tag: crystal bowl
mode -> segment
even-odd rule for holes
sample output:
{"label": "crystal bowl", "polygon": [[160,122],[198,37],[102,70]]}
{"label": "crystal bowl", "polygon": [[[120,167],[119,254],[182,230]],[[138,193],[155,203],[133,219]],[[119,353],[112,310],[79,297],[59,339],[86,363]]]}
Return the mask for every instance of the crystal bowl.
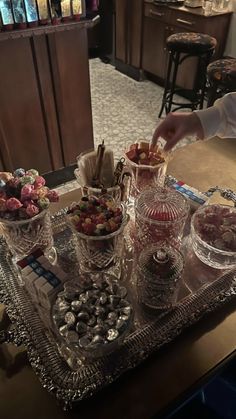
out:
{"label": "crystal bowl", "polygon": [[51,224],[50,214],[48,210],[44,210],[32,218],[21,220],[16,220],[16,221],[4,219],[0,219],[0,226],[7,243],[13,254],[13,258],[15,262],[31,253],[37,248],[41,248],[46,256],[50,259],[53,264],[56,260],[56,251],[53,245],[53,236]]}
{"label": "crystal bowl", "polygon": [[84,234],[76,230],[76,228],[67,216],[68,223],[73,232],[75,246],[81,272],[86,272],[106,270],[112,271],[113,270],[118,272],[119,268],[116,267],[120,264],[123,248],[124,236],[124,230],[129,220],[129,216],[127,213],[125,204],[121,203],[119,208],[122,210],[122,221],[120,227],[115,231],[109,234],[97,236]]}
{"label": "crystal bowl", "polygon": [[59,339],[64,341],[73,352],[88,358],[96,358],[107,355],[117,349],[121,344],[130,330],[132,324],[133,312],[132,307],[128,299],[127,290],[114,276],[102,273],[97,275],[92,273],[81,276],[78,281],[71,281],[65,285],[64,291],[59,294],[55,303],[52,309],[52,316],[57,335]]}
{"label": "crystal bowl", "polygon": [[236,266],[236,208],[225,205],[207,205],[198,209],[193,216],[191,222],[191,238],[193,250],[198,258],[204,263],[214,268],[223,269],[228,269]]}

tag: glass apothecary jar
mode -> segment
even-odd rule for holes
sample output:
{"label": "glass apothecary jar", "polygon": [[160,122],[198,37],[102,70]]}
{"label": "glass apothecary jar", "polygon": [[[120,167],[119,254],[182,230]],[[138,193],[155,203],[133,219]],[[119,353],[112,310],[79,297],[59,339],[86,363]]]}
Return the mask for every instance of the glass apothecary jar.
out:
{"label": "glass apothecary jar", "polygon": [[142,248],[149,243],[166,242],[171,242],[176,245],[181,241],[185,224],[189,213],[189,203],[185,197],[171,188],[163,187],[157,187],[148,189],[142,192],[135,202],[135,213],[136,235],[138,248]]}
{"label": "glass apothecary jar", "polygon": [[155,245],[155,244],[143,250],[140,255],[138,262],[137,275],[137,288],[139,300],[143,305],[151,309],[157,309],[159,310],[172,308],[175,304],[177,300],[179,285],[184,266],[184,259],[181,253],[172,246],[164,244]]}

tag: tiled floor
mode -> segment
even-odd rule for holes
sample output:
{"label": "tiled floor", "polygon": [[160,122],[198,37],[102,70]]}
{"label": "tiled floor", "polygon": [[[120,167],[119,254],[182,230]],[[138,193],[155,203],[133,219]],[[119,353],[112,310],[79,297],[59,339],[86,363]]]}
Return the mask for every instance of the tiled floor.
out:
{"label": "tiled floor", "polygon": [[[127,142],[135,141],[141,138],[151,139],[154,130],[158,123],[158,116],[163,92],[163,88],[147,80],[142,82],[138,82],[120,73],[111,65],[102,63],[99,58],[90,60],[91,97],[92,99],[92,104],[94,135],[95,147],[103,140],[106,146],[111,147],[117,157],[121,156]],[[65,193],[77,187],[77,183],[73,181],[59,187],[58,189],[59,193]],[[192,139],[185,139],[180,142],[178,146],[184,145],[192,141]]]}

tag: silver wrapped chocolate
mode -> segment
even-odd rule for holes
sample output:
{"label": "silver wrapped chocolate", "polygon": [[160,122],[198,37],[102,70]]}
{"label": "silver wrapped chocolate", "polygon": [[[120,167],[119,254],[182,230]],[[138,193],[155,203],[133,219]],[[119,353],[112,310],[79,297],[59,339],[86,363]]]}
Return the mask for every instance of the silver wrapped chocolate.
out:
{"label": "silver wrapped chocolate", "polygon": [[68,283],[66,284],[64,294],[63,291],[57,299],[53,308],[53,319],[60,337],[65,340],[68,345],[88,357],[95,357],[102,356],[117,348],[117,345],[122,342],[130,328],[133,313],[131,304],[127,299],[127,291],[125,287],[119,284],[118,280],[107,274],[102,274],[98,277],[96,273],[96,280],[93,282],[84,277],[79,287],[74,281],[74,287]]}

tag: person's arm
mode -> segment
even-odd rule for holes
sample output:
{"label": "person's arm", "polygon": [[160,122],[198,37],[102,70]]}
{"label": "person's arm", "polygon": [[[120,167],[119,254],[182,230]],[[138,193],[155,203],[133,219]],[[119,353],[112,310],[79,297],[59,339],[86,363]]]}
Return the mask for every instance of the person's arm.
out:
{"label": "person's arm", "polygon": [[236,137],[236,93],[228,93],[222,98],[217,100],[212,107],[203,110],[195,111],[193,112],[197,115],[201,122],[205,139],[210,138],[214,136],[218,136],[222,138],[232,138]]}
{"label": "person's arm", "polygon": [[179,112],[169,113],[163,122],[160,123],[153,134],[152,145],[156,145],[159,137],[165,138],[166,142],[164,149],[167,151],[174,147],[177,143],[179,141],[187,135],[195,135],[200,139],[206,139],[216,135],[223,138],[227,137],[229,138],[236,137],[236,93],[229,93],[222,98],[217,100],[214,105],[215,106],[203,110],[185,113],[186,112]]}
{"label": "person's arm", "polygon": [[163,150],[168,151],[174,147],[177,143],[179,141],[187,135],[197,135],[198,138],[203,139],[204,135],[201,123],[199,117],[193,112],[174,112],[168,114],[164,120],[158,125],[153,135],[151,143],[151,147],[156,145],[159,138],[163,138],[166,142]]}

